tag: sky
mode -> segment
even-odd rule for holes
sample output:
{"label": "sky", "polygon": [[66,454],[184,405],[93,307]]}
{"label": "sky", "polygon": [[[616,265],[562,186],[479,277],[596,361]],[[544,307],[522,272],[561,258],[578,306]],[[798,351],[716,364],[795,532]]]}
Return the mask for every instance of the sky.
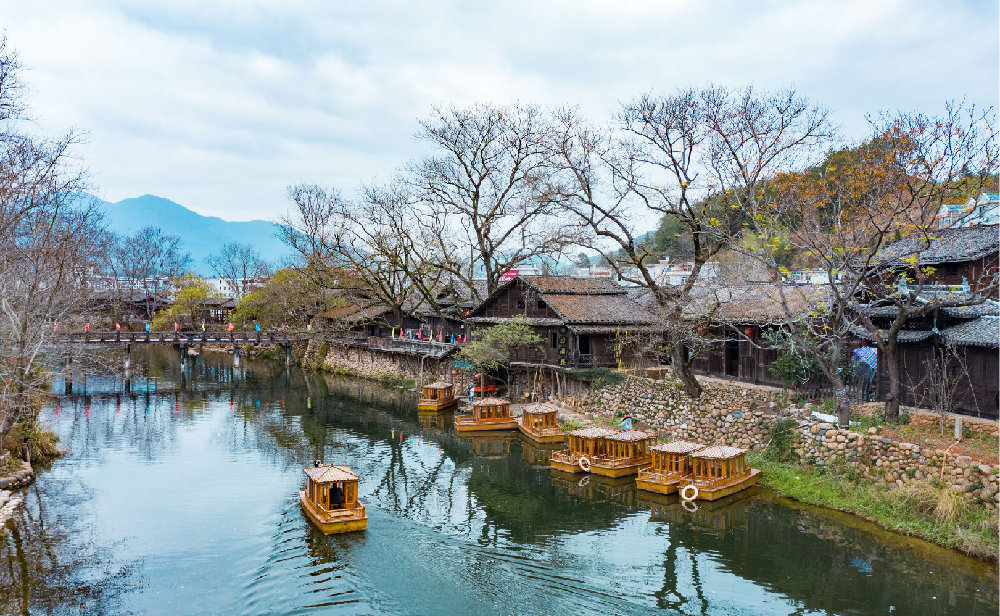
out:
{"label": "sky", "polygon": [[946,100],[959,99],[982,106],[996,106],[1000,84],[997,1],[841,0],[756,1],[666,0],[468,2],[463,0],[333,2],[294,0],[128,0],[0,0],[0,25],[24,65],[32,117],[39,128],[52,136],[74,128],[86,132],[86,141],[75,151],[88,167],[97,196],[112,201],[149,193],[168,198],[201,213],[230,220],[273,219],[287,210],[286,187],[297,182],[324,183],[352,195],[360,184],[389,180],[395,170],[428,151],[415,137],[419,122],[437,105],[465,105],[477,102],[576,105],[594,121],[606,122],[621,104],[644,92],[670,93],[680,87],[753,85],[767,89],[792,87],[830,110],[848,138],[862,138],[867,130],[866,115],[888,109],[940,113]]}

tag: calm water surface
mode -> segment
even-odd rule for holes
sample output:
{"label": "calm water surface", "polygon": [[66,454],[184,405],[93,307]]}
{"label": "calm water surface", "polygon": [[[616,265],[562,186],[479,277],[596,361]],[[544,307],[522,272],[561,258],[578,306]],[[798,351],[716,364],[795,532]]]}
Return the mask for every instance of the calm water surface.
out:
{"label": "calm water surface", "polygon": [[[549,450],[535,448],[512,435],[460,440],[450,430],[451,417],[418,417],[413,393],[345,379],[318,378],[263,361],[234,370],[229,356],[205,352],[182,379],[175,355],[163,352],[146,355],[146,378],[132,380],[132,394],[123,394],[120,381],[90,377],[86,395],[66,396],[43,414],[73,452],[45,471],[27,493],[27,506],[0,541],[0,612],[52,614],[624,614],[928,614],[995,615],[999,610],[997,577],[991,566],[927,544],[882,533],[850,518],[788,505],[763,492],[750,493],[687,513],[674,499],[645,497],[630,481],[604,482],[554,474],[546,466]],[[296,502],[306,464],[314,459],[348,464],[362,477],[360,493],[370,518],[367,533],[325,536],[311,528]]]}

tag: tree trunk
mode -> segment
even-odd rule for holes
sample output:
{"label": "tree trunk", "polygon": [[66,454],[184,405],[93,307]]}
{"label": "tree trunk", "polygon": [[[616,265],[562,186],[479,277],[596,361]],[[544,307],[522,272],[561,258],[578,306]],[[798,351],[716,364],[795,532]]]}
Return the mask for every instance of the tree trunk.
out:
{"label": "tree trunk", "polygon": [[692,372],[684,356],[684,345],[678,342],[671,343],[671,353],[674,377],[680,380],[686,392],[691,398],[696,399],[700,397],[703,390]]}
{"label": "tree trunk", "polygon": [[890,342],[885,344],[883,350],[884,359],[889,390],[886,395],[885,406],[885,417],[887,422],[895,423],[899,420],[900,397],[901,383],[898,359],[898,346],[894,343]]}
{"label": "tree trunk", "polygon": [[838,383],[834,383],[834,390],[839,427],[845,429],[849,427],[851,409],[847,389],[838,379]]}

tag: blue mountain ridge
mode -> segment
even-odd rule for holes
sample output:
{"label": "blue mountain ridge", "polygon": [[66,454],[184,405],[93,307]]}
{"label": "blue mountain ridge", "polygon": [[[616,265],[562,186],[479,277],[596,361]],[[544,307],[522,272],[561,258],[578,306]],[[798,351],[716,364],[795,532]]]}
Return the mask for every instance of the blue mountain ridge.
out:
{"label": "blue mountain ridge", "polygon": [[263,258],[274,267],[285,265],[292,256],[292,250],[277,237],[278,226],[273,222],[261,220],[238,222],[225,221],[221,218],[201,215],[169,199],[147,194],[139,197],[125,199],[113,203],[90,197],[104,210],[110,231],[120,234],[132,234],[146,226],[160,227],[164,233],[179,236],[183,243],[183,249],[192,255],[191,269],[204,276],[213,276],[212,267],[205,261],[208,257],[219,252],[224,245],[230,242],[248,243],[254,246]]}

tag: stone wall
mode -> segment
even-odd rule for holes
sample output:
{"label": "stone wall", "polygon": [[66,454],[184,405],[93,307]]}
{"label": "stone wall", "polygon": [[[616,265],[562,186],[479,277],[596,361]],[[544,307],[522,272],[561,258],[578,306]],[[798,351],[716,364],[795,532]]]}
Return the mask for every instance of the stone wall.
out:
{"label": "stone wall", "polygon": [[[326,343],[311,344],[304,361],[310,362],[323,369],[376,380],[383,379],[411,379],[418,383],[422,375],[424,384],[446,378],[450,380],[452,362],[450,358],[437,358],[399,352],[373,349],[363,346]],[[318,356],[325,352],[323,358]]]}
{"label": "stone wall", "polygon": [[898,485],[909,482],[937,478],[961,492],[970,500],[978,499],[993,506],[999,501],[997,466],[975,464],[969,456],[958,456],[943,450],[931,450],[909,443],[893,441],[878,434],[875,428],[864,434],[842,429],[813,418],[807,409],[783,406],[781,391],[733,382],[703,382],[704,392],[697,401],[688,397],[679,382],[628,376],[623,382],[564,401],[571,406],[596,415],[615,418],[627,410],[639,423],[656,430],[663,438],[688,440],[708,444],[724,444],[757,450],[766,445],[777,421],[788,418],[795,422],[797,439],[793,439],[792,447],[802,462],[821,466],[843,462],[855,468],[864,476]]}

